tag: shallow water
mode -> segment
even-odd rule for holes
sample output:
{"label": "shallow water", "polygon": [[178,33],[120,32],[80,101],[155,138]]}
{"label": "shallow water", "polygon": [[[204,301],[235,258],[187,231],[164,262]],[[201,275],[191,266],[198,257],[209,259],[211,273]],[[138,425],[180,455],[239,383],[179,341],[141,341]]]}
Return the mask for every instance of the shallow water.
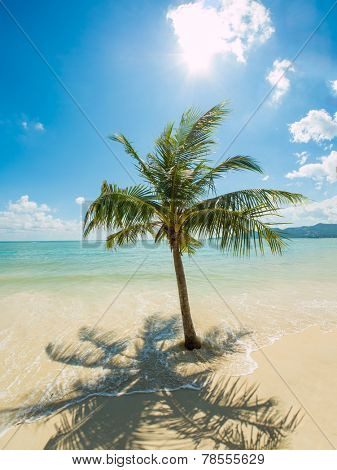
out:
{"label": "shallow water", "polygon": [[[192,312],[199,335],[208,338],[209,350],[216,350],[216,355],[209,361],[206,350],[201,368],[192,371],[189,358],[177,345],[181,333],[179,329],[179,307],[171,256],[167,246],[152,248],[151,244],[108,253],[102,245],[82,246],[80,242],[0,242],[0,362],[1,366],[0,389],[0,409],[28,407],[64,397],[75,399],[80,395],[76,387],[81,382],[81,395],[99,392],[111,394],[195,386],[192,375],[208,368],[216,368],[235,375],[246,375],[256,366],[250,357],[250,352],[286,334],[317,324],[327,331],[337,328],[336,268],[337,264],[337,239],[293,240],[282,257],[269,255],[242,260],[221,254],[209,246],[199,251],[194,258],[185,260]],[[144,334],[147,318],[164,321],[174,316],[177,320],[176,326],[152,331],[157,340],[148,342],[149,337]],[[115,357],[112,343],[99,344],[83,337],[83,327],[95,328],[95,338],[107,338],[114,343],[128,341],[122,354]],[[21,411],[15,412],[3,420],[3,424],[24,417]],[[142,360],[134,362],[137,351],[142,351]],[[250,331],[249,335],[236,335],[244,330]],[[105,356],[104,347],[108,348],[111,356]],[[51,351],[62,353],[58,358]],[[162,367],[166,374],[157,374]],[[216,332],[210,333],[216,327],[220,329]],[[172,374],[164,368],[169,367]]]}

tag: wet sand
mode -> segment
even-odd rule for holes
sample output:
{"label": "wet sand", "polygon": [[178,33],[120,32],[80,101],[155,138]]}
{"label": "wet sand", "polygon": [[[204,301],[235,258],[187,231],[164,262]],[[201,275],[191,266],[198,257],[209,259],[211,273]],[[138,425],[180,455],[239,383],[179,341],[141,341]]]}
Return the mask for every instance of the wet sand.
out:
{"label": "wet sand", "polygon": [[[116,397],[93,397],[44,419],[12,428],[0,438],[0,445],[9,449],[192,449],[210,449],[220,444],[218,437],[212,434],[212,420],[207,427],[197,425],[196,420],[190,421],[191,413],[200,401],[201,392],[190,390],[178,390],[174,392],[141,393]],[[336,425],[337,409],[336,393],[337,389],[337,332],[326,333],[314,326],[301,333],[291,334],[283,337],[270,346],[252,354],[259,367],[251,374],[241,379],[251,384],[259,384],[258,396],[264,398],[277,397],[280,409],[286,412],[291,405],[295,411],[302,407],[303,419],[295,431],[282,442],[282,448],[297,449],[330,449],[337,446],[337,429]],[[214,405],[209,405],[209,414],[214,413]]]}

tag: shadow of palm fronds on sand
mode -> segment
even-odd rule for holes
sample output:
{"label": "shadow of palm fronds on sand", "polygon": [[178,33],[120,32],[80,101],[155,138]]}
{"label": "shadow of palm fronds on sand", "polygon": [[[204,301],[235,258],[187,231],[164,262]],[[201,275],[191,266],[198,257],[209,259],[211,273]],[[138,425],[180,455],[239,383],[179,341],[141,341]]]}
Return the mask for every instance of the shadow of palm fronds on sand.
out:
{"label": "shadow of palm fronds on sand", "polygon": [[81,378],[74,381],[67,397],[55,389],[43,404],[34,404],[29,408],[6,411],[22,419],[47,418],[59,414],[55,433],[46,444],[45,449],[146,449],[173,448],[274,449],[280,447],[288,436],[295,430],[301,419],[299,413],[291,410],[284,414],[280,411],[276,399],[259,399],[257,386],[248,386],[243,378],[225,378],[218,372],[214,372],[214,362],[241,351],[241,339],[250,333],[242,330],[227,333],[217,328],[205,334],[203,350],[187,351],[176,341],[180,331],[178,317],[166,319],[153,315],[145,319],[141,332],[134,341],[117,338],[113,332],[101,332],[87,328],[80,328],[78,344],[67,346],[48,344],[45,350],[50,359],[71,367],[97,371],[98,375],[91,379]]}

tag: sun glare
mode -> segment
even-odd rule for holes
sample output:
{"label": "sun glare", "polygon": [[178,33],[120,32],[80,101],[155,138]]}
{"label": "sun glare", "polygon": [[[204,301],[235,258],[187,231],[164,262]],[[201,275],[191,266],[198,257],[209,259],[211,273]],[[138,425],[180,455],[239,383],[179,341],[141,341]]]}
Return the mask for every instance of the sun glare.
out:
{"label": "sun glare", "polygon": [[222,46],[221,39],[221,35],[219,29],[219,22],[216,15],[215,10],[209,9],[204,9],[201,4],[195,4],[193,9],[180,10],[178,15],[174,10],[169,13],[169,17],[174,23],[175,31],[179,39],[179,44],[181,51],[181,57],[182,61],[187,67],[190,73],[196,74],[199,73],[207,73],[210,69],[214,56],[221,51]]}
{"label": "sun glare", "polygon": [[220,55],[224,57],[231,54],[238,62],[245,63],[247,54],[253,45],[261,44],[268,40],[274,31],[269,12],[258,0],[220,0],[215,4],[208,4],[203,0],[193,2],[186,3],[168,11],[167,17],[171,22],[180,48],[182,61],[187,67],[190,73],[197,74],[204,74],[210,72],[211,66],[215,57]]}

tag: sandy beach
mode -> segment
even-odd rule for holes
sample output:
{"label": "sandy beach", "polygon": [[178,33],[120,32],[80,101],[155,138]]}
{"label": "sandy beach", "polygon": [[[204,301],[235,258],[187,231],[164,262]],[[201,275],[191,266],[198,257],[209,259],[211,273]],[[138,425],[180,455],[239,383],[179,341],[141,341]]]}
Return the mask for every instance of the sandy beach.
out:
{"label": "sandy beach", "polygon": [[[203,428],[195,429],[195,423],[191,422],[191,434],[189,438],[187,422],[193,409],[197,405],[201,392],[192,390],[178,390],[170,392],[132,394],[119,397],[92,397],[44,419],[12,428],[0,438],[0,445],[8,449],[198,449],[211,449],[217,445],[223,447],[215,435]],[[337,431],[336,426],[337,404],[335,398],[337,387],[337,332],[323,332],[316,326],[299,333],[291,334],[283,337],[270,346],[255,352],[253,356],[258,365],[253,373],[240,379],[252,385],[259,384],[258,396],[262,398],[276,397],[279,402],[279,408],[285,412],[291,407],[295,410],[301,409],[302,420],[296,430],[281,443],[281,448],[292,449],[331,449],[337,446]],[[185,431],[181,434],[179,424],[184,420]]]}

